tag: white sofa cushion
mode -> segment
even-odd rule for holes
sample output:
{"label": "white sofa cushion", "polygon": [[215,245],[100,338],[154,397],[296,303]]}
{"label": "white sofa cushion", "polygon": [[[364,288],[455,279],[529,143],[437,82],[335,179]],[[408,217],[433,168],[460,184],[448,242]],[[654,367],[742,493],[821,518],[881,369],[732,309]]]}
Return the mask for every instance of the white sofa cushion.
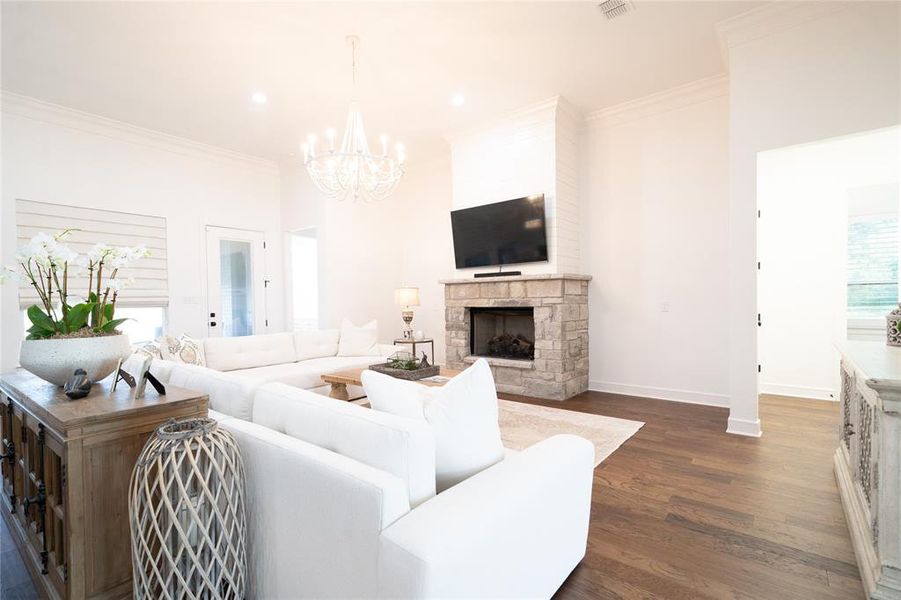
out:
{"label": "white sofa cushion", "polygon": [[308,330],[296,331],[293,333],[294,339],[296,360],[301,361],[310,359],[335,356],[338,352],[340,330],[336,329],[329,329],[325,330]]}
{"label": "white sofa cushion", "polygon": [[203,343],[206,362],[206,366],[219,371],[229,371],[294,362],[296,358],[293,335],[289,333],[277,333],[273,334],[236,337],[206,338]]}
{"label": "white sofa cushion", "polygon": [[245,475],[245,509],[247,521],[248,598],[271,599],[306,598],[358,598],[373,597],[377,588],[379,533],[409,510],[406,485],[400,478],[352,459],[252,423],[229,419],[219,424],[234,436],[241,451]]}
{"label": "white sofa cushion", "polygon": [[378,354],[378,325],[376,320],[373,320],[359,328],[347,319],[343,319],[341,326],[337,356],[369,356]]}
{"label": "white sofa cushion", "polygon": [[153,359],[150,366],[150,371],[158,380],[164,384],[168,384],[171,371],[178,364],[170,360],[160,359]]}
{"label": "white sofa cushion", "polygon": [[208,395],[210,408],[214,410],[239,419],[250,420],[252,416],[252,410],[255,394],[261,383],[195,365],[174,364],[168,372],[168,385],[194,390]]}
{"label": "white sofa cushion", "polygon": [[315,358],[297,362],[231,371],[230,374],[264,383],[271,382],[278,382],[305,389],[310,389],[324,385],[320,375],[327,373],[352,368],[365,368],[372,364],[380,362],[382,358],[377,356],[361,357],[331,357]]}
{"label": "white sofa cushion", "polygon": [[266,384],[259,390],[254,401],[253,422],[330,450],[400,477],[408,484],[410,505],[416,505],[435,495],[435,440],[430,427],[422,421],[401,418],[278,383]]}
{"label": "white sofa cushion", "polygon": [[499,427],[496,389],[490,368],[484,358],[480,360],[441,387],[429,387],[413,382],[405,381],[371,371],[365,371],[362,376],[362,383],[373,408],[407,418],[424,419],[433,428],[436,444],[435,460],[436,464],[437,488],[440,492],[502,460],[504,456]]}

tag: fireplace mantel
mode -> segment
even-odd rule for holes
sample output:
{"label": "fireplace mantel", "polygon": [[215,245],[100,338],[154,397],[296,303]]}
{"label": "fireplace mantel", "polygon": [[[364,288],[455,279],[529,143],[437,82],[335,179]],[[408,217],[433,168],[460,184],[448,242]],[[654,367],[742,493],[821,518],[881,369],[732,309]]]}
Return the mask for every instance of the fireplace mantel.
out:
{"label": "fireplace mantel", "polygon": [[460,278],[439,280],[439,284],[449,285],[479,283],[502,282],[540,280],[559,279],[585,281],[590,281],[593,277],[589,275],[571,274],[530,274],[532,275],[505,276],[476,278]]}
{"label": "fireplace mantel", "polygon": [[[588,386],[588,292],[591,276],[575,274],[536,274],[505,277],[490,277],[475,279],[449,279],[440,281],[445,287],[446,354],[448,368],[463,369],[477,359],[471,355],[471,308],[490,308],[534,307],[534,360],[520,360],[488,359],[499,391],[548,399],[564,400],[586,390]],[[514,362],[518,364],[508,365],[503,362]]]}

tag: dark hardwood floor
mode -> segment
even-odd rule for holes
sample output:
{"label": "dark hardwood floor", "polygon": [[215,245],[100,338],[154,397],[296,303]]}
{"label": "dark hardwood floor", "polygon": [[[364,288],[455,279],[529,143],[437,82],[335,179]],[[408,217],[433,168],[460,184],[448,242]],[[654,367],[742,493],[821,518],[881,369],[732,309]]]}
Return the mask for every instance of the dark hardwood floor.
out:
{"label": "dark hardwood floor", "polygon": [[[562,403],[529,401],[534,403],[646,422],[642,429],[596,469],[587,556],[554,597],[560,600],[623,598],[698,599],[863,599],[863,591],[832,473],[832,454],[837,442],[838,404],[762,396],[760,406],[764,435],[760,440],[725,434],[728,410],[591,392]],[[1,522],[2,598],[33,598],[34,591]]]}
{"label": "dark hardwood floor", "polygon": [[554,597],[559,600],[616,598],[717,599],[860,599],[864,594],[832,471],[832,454],[837,444],[838,404],[762,395],[759,406],[764,434],[759,440],[724,433],[728,411],[723,409],[590,392],[562,403],[564,408],[646,422],[644,427],[596,469],[587,556]]}

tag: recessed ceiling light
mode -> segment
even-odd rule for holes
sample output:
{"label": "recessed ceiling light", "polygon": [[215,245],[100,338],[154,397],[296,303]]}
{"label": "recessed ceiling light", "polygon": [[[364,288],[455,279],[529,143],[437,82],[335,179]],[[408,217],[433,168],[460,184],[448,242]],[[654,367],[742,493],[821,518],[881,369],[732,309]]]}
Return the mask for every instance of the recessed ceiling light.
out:
{"label": "recessed ceiling light", "polygon": [[254,92],[251,97],[252,103],[259,105],[264,105],[268,102],[268,98],[264,93],[260,92]]}
{"label": "recessed ceiling light", "polygon": [[451,105],[457,107],[461,106],[465,104],[465,96],[461,93],[457,93],[452,96],[450,100]]}

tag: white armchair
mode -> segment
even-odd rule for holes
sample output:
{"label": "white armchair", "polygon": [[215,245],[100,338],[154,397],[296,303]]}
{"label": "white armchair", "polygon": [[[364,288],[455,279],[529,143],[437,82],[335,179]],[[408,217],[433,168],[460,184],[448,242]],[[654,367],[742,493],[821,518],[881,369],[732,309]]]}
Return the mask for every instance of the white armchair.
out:
{"label": "white armchair", "polygon": [[379,594],[384,598],[550,598],[586,553],[594,459],[594,446],[585,439],[570,435],[558,435],[536,444],[522,452],[508,455],[506,459],[438,495],[400,518],[381,533],[379,560]]}

